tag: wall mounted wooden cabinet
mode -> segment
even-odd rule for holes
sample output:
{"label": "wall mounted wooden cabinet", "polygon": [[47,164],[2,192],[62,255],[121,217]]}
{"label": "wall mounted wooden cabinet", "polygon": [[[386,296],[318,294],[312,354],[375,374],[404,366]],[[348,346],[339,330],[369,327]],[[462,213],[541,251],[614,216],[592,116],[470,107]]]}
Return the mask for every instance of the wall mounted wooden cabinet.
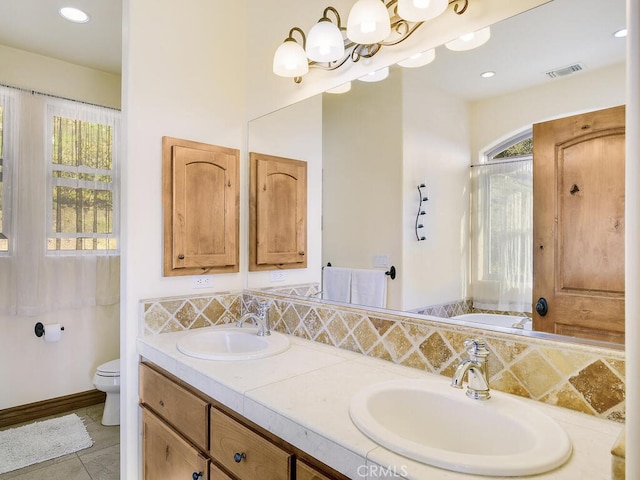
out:
{"label": "wall mounted wooden cabinet", "polygon": [[249,241],[250,271],[303,268],[307,267],[307,162],[251,152],[250,157],[250,222]]}
{"label": "wall mounted wooden cabinet", "polygon": [[163,137],[163,204],[164,226],[164,276],[239,272],[239,150],[169,137]]}

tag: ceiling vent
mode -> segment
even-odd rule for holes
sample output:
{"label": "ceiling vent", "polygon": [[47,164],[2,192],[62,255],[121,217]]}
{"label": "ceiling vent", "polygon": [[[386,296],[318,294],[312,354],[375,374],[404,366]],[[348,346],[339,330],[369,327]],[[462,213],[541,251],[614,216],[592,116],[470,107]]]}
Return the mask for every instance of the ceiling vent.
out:
{"label": "ceiling vent", "polygon": [[578,63],[571,65],[553,70],[546,72],[546,75],[551,78],[556,78],[566,76],[583,70],[586,68],[584,64]]}

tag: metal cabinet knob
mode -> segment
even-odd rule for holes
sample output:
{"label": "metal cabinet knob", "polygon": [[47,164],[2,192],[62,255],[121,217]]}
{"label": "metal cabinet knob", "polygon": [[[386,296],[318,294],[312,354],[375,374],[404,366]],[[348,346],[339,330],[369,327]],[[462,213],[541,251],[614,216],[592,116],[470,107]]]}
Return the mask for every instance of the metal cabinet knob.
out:
{"label": "metal cabinet knob", "polygon": [[548,312],[548,304],[547,300],[543,297],[541,297],[537,302],[535,308],[536,311],[540,316],[545,317]]}
{"label": "metal cabinet knob", "polygon": [[235,453],[234,456],[234,460],[236,463],[240,463],[242,460],[246,458],[246,454],[243,452],[241,453]]}

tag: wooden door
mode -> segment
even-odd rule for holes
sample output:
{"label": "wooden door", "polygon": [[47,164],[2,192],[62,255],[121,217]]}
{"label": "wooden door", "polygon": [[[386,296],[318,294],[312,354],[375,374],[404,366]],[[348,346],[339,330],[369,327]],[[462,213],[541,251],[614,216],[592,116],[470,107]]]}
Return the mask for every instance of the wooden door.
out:
{"label": "wooden door", "polygon": [[185,479],[198,478],[200,480],[207,480],[209,476],[209,459],[204,456],[168,426],[145,408],[142,410],[143,474],[143,480]]}
{"label": "wooden door", "polygon": [[233,149],[184,140],[163,137],[163,187],[165,223],[165,275],[187,275],[222,272],[237,272],[239,253],[239,177],[238,172],[239,152]]}
{"label": "wooden door", "polygon": [[[625,112],[624,106],[607,109],[533,125],[534,175],[533,187],[534,203],[534,296],[533,330],[620,343],[624,343],[624,284]],[[543,315],[543,299],[547,301],[548,311]]]}
{"label": "wooden door", "polygon": [[251,153],[250,244],[250,271],[280,268],[304,268],[308,264],[306,259],[307,164],[303,161],[261,154]]}

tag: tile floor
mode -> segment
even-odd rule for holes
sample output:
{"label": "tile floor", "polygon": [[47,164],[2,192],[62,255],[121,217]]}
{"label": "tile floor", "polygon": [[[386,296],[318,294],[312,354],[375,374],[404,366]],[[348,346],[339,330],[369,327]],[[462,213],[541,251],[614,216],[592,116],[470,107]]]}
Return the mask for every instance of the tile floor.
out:
{"label": "tile floor", "polygon": [[[74,412],[82,419],[90,436],[94,442],[92,447],[70,454],[0,475],[0,480],[30,480],[34,479],[59,480],[118,480],[120,471],[119,426],[106,427],[101,424],[101,419],[104,405],[100,404],[57,415],[61,416]],[[13,425],[5,428],[13,428],[21,425]]]}

